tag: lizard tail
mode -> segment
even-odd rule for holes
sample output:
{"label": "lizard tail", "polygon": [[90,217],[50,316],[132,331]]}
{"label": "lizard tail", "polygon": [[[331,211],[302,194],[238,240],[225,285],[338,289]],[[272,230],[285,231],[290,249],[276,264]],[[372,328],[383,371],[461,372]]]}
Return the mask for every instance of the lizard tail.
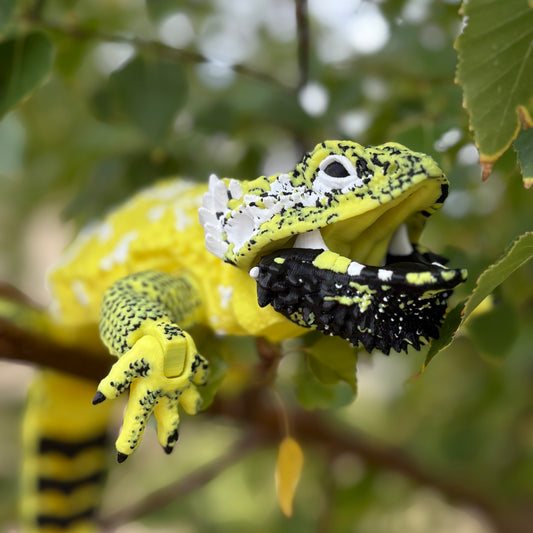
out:
{"label": "lizard tail", "polygon": [[20,507],[23,533],[92,533],[98,531],[95,519],[99,507],[103,484],[107,469],[105,448],[106,442],[106,428],[109,416],[109,407],[105,404],[93,406],[91,402],[95,389],[95,383],[49,370],[39,371],[29,391],[27,407],[23,425],[23,444],[24,458],[22,470]]}

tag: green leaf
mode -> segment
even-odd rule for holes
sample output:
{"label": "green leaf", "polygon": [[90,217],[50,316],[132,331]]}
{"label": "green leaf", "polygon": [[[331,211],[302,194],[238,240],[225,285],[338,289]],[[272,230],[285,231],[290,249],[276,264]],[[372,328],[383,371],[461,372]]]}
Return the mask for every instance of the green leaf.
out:
{"label": "green leaf", "polygon": [[[298,357],[298,369],[292,378],[297,398],[300,404],[307,409],[323,408],[321,409],[337,408],[348,404],[352,402],[355,396],[355,392],[354,387],[350,385],[345,381],[340,379],[338,375],[329,368],[318,359],[308,353],[305,357]],[[303,339],[306,344],[313,343],[317,336],[311,333],[308,339]],[[300,346],[299,350],[303,349],[304,352],[308,352],[308,348]],[[315,350],[317,354],[322,351],[320,348]],[[353,361],[356,361],[353,352],[351,355]],[[327,337],[327,339],[333,339],[333,337]]]}
{"label": "green leaf", "polygon": [[307,409],[312,409],[319,408],[323,409],[334,408],[339,408],[349,404],[353,401],[355,396],[352,389],[345,382],[340,382],[334,385],[327,385],[319,382],[315,376],[310,372],[306,375],[300,375],[295,379],[296,393],[298,400],[303,407]]}
{"label": "green leaf", "polygon": [[499,260],[485,270],[478,278],[474,289],[471,294],[448,313],[441,328],[439,339],[432,341],[424,363],[423,370],[438,353],[451,344],[458,330],[481,302],[515,271],[533,257],[533,232],[527,232],[516,239]]}
{"label": "green leaf", "polygon": [[480,154],[480,162],[483,168],[483,177],[487,178],[495,162],[510,145],[519,133],[521,122],[532,125],[526,106],[530,105],[533,94],[533,9],[527,0],[471,0],[463,3],[462,12],[467,18],[467,26],[456,42],[459,58],[457,78],[464,91],[464,104],[470,115],[470,123]]}
{"label": "green leaf", "polygon": [[39,33],[35,33],[21,37],[4,41],[0,45],[0,103],[0,117],[4,115],[10,108],[16,105],[38,87],[50,71],[53,63],[54,49],[52,44],[47,37]]}
{"label": "green leaf", "polygon": [[309,360],[310,368],[318,379],[325,384],[332,384],[336,383],[340,380],[345,381],[355,393],[357,388],[356,377],[356,371],[357,355],[355,349],[345,340],[337,337],[321,336],[317,341],[307,348],[306,352],[310,355]]}
{"label": "green leaf", "polygon": [[169,132],[177,112],[185,104],[187,93],[187,83],[184,71],[180,65],[155,58],[148,58],[138,55],[123,67],[112,74],[110,78],[111,88],[123,111],[132,123],[142,130],[149,140],[155,143],[160,143]]}
{"label": "green leaf", "polygon": [[12,17],[16,4],[16,0],[0,0],[0,31],[2,31],[9,23]]}
{"label": "green leaf", "polygon": [[515,310],[507,301],[498,303],[489,311],[478,315],[474,314],[469,320],[467,325],[469,337],[474,343],[481,354],[492,359],[496,358],[500,358],[506,354],[514,343],[517,337],[519,330],[518,321]]}
{"label": "green leaf", "polygon": [[521,131],[514,143],[514,148],[517,154],[518,161],[520,166],[523,177],[524,185],[527,189],[533,186],[533,128],[527,130]]}
{"label": "green leaf", "polygon": [[448,347],[452,342],[462,322],[462,315],[466,301],[466,298],[448,312],[440,329],[440,334],[438,339],[433,339],[428,350],[422,370],[424,370],[432,359],[441,351]]}

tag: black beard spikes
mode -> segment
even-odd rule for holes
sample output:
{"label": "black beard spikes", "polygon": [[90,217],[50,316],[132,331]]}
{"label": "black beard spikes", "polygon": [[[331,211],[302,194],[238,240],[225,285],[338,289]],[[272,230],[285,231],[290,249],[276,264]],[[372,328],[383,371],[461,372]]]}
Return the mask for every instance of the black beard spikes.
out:
{"label": "black beard spikes", "polygon": [[[278,251],[262,258],[258,264],[259,272],[257,280],[258,302],[261,307],[271,304],[274,309],[299,325],[319,330],[326,334],[340,336],[355,345],[362,345],[367,352],[377,349],[387,354],[392,350],[405,353],[410,345],[418,350],[428,340],[439,336],[439,327],[442,322],[453,287],[465,279],[460,270],[446,270],[450,273],[444,281],[440,274],[445,269],[425,262],[402,262],[382,267],[393,272],[392,276],[385,281],[378,276],[380,269],[366,265],[356,277],[316,267],[312,263],[322,250],[292,248]],[[426,283],[408,283],[407,274],[430,271],[433,275],[433,281]]]}

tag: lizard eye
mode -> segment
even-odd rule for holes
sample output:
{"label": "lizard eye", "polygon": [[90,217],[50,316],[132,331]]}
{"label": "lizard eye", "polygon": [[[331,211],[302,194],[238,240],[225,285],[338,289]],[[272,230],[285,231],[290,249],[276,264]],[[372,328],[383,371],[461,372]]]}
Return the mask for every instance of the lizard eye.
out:
{"label": "lizard eye", "polygon": [[330,163],[323,169],[326,174],[332,177],[346,177],[350,175],[348,171],[339,161],[334,161]]}
{"label": "lizard eye", "polygon": [[350,159],[342,155],[335,154],[327,156],[320,164],[313,187],[317,192],[322,193],[329,191],[341,189],[343,190],[348,188],[359,187],[362,185],[362,180],[358,176],[355,168]]}

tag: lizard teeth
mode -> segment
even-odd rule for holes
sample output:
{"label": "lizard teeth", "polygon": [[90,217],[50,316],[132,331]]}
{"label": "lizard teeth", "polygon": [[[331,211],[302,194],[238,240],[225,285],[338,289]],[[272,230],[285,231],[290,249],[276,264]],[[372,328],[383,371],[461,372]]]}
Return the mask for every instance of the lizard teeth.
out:
{"label": "lizard teeth", "polygon": [[294,244],[294,248],[321,249],[326,250],[330,250],[325,243],[323,238],[319,229],[317,229],[301,234],[299,234]]}
{"label": "lizard teeth", "polygon": [[390,255],[401,256],[408,256],[413,252],[413,248],[411,243],[409,239],[407,227],[405,223],[399,226],[395,232],[392,237],[389,245],[388,252]]}

